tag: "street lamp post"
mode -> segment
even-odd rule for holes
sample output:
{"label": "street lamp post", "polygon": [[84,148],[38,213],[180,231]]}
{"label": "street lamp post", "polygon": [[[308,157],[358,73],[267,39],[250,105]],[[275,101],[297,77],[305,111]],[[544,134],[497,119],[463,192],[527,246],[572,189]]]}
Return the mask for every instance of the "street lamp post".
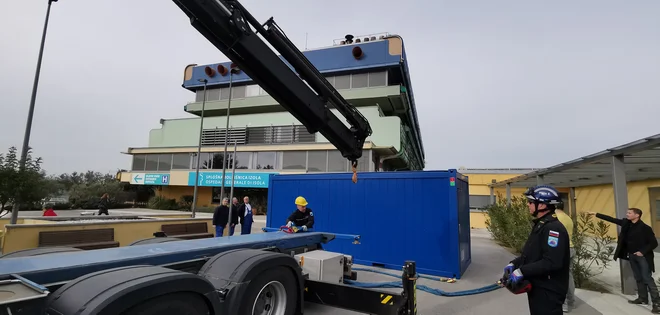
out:
{"label": "street lamp post", "polygon": [[195,218],[196,212],[196,207],[198,195],[199,178],[199,174],[201,158],[202,135],[203,133],[203,125],[205,110],[205,105],[207,97],[207,86],[208,80],[204,79],[201,79],[198,81],[204,83],[203,96],[201,115],[200,123],[199,138],[197,151],[196,162],[196,171],[194,188],[192,208],[191,210],[192,218]]}
{"label": "street lamp post", "polygon": [[[51,7],[52,3],[59,0],[48,0],[48,2],[46,14],[39,52],[33,85],[26,126],[24,137],[22,150],[19,165],[19,169],[21,172],[25,170],[26,161],[29,148],[29,143],[31,132],[33,118],[36,98],[44,49],[45,42]],[[17,224],[18,213],[20,206],[19,196],[15,196],[15,200],[10,220],[10,224]]]}
{"label": "street lamp post", "polygon": [[223,159],[222,178],[220,200],[223,200],[224,195],[225,181],[227,161],[227,148],[229,137],[229,125],[230,111],[233,91],[232,87],[233,83],[233,75],[241,70],[236,67],[230,69],[229,86],[229,95],[227,108],[225,134]]}
{"label": "street lamp post", "polygon": [[234,184],[236,164],[236,159],[235,161],[236,155],[237,143],[235,140],[234,145],[234,149],[232,159],[232,168],[230,192],[229,200],[230,200],[229,214],[229,218],[227,228],[230,230],[227,230],[231,232],[231,228],[233,211],[233,203],[232,205],[234,194]]}

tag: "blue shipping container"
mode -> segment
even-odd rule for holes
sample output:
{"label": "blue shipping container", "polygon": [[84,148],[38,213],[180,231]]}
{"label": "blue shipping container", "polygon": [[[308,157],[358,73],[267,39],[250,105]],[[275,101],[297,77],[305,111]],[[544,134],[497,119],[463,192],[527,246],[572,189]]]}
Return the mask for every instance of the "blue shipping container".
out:
{"label": "blue shipping container", "polygon": [[419,273],[459,278],[471,263],[468,178],[454,170],[442,171],[376,172],[358,174],[358,182],[353,184],[350,173],[336,173],[289,175],[271,175],[268,196],[267,227],[278,228],[286,223],[287,217],[296,209],[294,201],[297,196],[305,196],[315,216],[315,231],[361,235],[361,244],[355,245],[348,240],[336,239],[324,246],[325,250],[352,255],[355,262],[359,264],[400,270],[405,260],[415,260]]}

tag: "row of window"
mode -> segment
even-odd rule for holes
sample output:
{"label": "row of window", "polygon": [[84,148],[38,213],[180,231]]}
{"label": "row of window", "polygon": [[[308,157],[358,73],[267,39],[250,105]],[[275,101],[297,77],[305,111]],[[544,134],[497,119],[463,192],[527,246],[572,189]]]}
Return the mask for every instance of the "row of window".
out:
{"label": "row of window", "polygon": [[[200,156],[200,169],[222,169],[224,164],[229,169],[235,168],[245,170],[283,170],[317,172],[346,172],[350,170],[349,161],[342,156],[338,150],[323,150],[319,151],[282,151],[260,152],[236,152],[235,156],[232,151],[227,153],[227,163],[223,163],[223,152],[208,153],[204,152]],[[197,168],[197,162],[196,153],[177,153],[173,154],[137,154],[133,155],[132,171],[158,171],[183,170],[192,170]],[[374,165],[370,157],[370,151],[365,151],[358,163],[358,171],[374,171]]]}
{"label": "row of window", "polygon": [[[383,71],[380,72],[374,72],[355,74],[351,74],[336,76],[329,76],[325,78],[338,90],[353,89],[371,87],[380,87],[388,85],[387,72]],[[269,95],[258,85],[245,85],[241,86],[232,86],[232,99]],[[207,101],[229,100],[229,87],[222,88],[207,88]],[[197,90],[195,102],[202,102],[204,97],[204,90]]]}

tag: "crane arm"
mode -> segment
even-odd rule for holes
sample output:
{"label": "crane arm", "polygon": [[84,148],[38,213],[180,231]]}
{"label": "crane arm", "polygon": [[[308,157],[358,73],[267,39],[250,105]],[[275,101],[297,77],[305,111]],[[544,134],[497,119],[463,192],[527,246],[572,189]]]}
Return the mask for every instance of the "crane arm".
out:
{"label": "crane arm", "polygon": [[[286,36],[272,18],[262,25],[236,0],[173,0],[189,17],[192,25],[196,29],[280,104],[304,125],[310,133],[319,132],[341,152],[342,156],[352,161],[354,168],[361,156],[365,140],[372,132],[370,125],[364,116],[341,95]],[[348,123],[348,127],[330,111],[330,107],[337,109],[344,117]],[[264,38],[296,71],[295,73],[258,35]]]}

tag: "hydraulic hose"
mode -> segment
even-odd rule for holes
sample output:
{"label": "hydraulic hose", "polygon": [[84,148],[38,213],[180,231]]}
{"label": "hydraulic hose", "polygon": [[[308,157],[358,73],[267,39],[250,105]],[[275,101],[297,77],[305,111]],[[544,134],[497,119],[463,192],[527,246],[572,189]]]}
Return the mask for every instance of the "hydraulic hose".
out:
{"label": "hydraulic hose", "polygon": [[[502,287],[498,284],[493,284],[478,288],[469,290],[449,292],[418,284],[416,289],[429,293],[440,296],[454,297],[481,294],[496,290]],[[371,283],[354,281],[346,279],[345,278],[344,283],[358,287],[367,288],[402,288],[403,286],[402,281],[383,282]],[[400,275],[377,270],[362,268],[352,268],[352,270],[376,273],[398,278]],[[418,275],[418,278],[428,279],[436,281],[443,281],[443,278],[432,277],[430,276]]]}

